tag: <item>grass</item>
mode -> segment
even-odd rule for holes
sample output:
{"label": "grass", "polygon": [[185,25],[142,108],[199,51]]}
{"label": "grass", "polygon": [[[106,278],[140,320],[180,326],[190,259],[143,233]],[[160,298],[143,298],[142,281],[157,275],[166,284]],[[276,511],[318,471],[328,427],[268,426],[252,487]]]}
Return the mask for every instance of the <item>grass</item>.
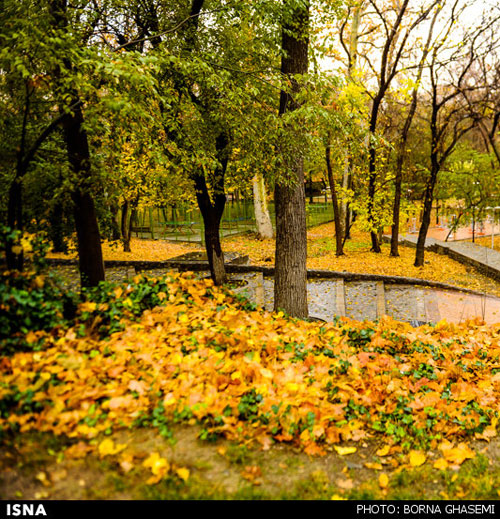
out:
{"label": "grass", "polygon": [[[178,461],[180,456],[184,456],[190,469],[190,477],[185,482],[171,474],[156,484],[145,484],[145,470],[139,463],[126,473],[120,467],[117,460],[101,460],[94,454],[78,460],[65,459],[63,453],[69,440],[48,434],[33,433],[13,438],[1,456],[0,499],[22,499],[46,498],[59,499],[127,499],[182,500],[215,499],[220,500],[256,500],[260,499],[305,500],[355,499],[359,500],[484,499],[499,499],[500,469],[496,460],[500,442],[494,439],[484,453],[458,467],[440,471],[427,464],[415,468],[404,466],[390,470],[386,464],[383,470],[390,477],[386,489],[379,485],[380,471],[368,469],[361,464],[352,462],[348,469],[347,459],[332,452],[325,457],[310,458],[287,447],[273,447],[265,452],[250,446],[221,441],[214,444],[197,440],[195,428],[184,426],[175,430],[179,441],[175,447],[147,431],[130,433],[129,442],[138,445],[154,443],[159,450],[168,449],[170,459]],[[242,476],[246,464],[259,467],[263,473],[252,482]],[[366,444],[361,460],[373,460],[374,445]],[[65,475],[56,479],[56,473]],[[200,463],[188,463],[198,459]]]}

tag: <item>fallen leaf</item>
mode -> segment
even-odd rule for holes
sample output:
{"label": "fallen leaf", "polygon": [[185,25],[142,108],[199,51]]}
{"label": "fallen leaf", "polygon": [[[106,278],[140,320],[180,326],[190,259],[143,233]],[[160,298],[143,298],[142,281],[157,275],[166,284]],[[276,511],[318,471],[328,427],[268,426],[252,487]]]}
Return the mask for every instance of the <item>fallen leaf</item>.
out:
{"label": "fallen leaf", "polygon": [[379,476],[379,481],[378,479],[379,485],[382,489],[383,489],[387,488],[389,483],[389,479],[387,475],[388,474],[382,473]]}
{"label": "fallen leaf", "polygon": [[349,490],[353,488],[354,486],[353,480],[351,479],[342,479],[340,478],[336,480],[336,485],[340,488],[345,490]]}
{"label": "fallen leaf", "polygon": [[445,458],[441,458],[434,462],[433,467],[440,470],[445,470],[450,466]]}
{"label": "fallen leaf", "polygon": [[409,454],[409,462],[412,467],[416,467],[420,466],[424,464],[426,460],[426,454],[421,451],[411,450]]}
{"label": "fallen leaf", "polygon": [[176,473],[180,479],[181,479],[185,482],[188,480],[190,473],[189,469],[185,468],[178,468],[176,471]]}
{"label": "fallen leaf", "polygon": [[389,445],[386,445],[376,451],[376,455],[382,457],[386,456],[388,453],[389,455],[390,447]]}
{"label": "fallen leaf", "polygon": [[356,452],[358,448],[354,447],[348,447],[334,446],[334,448],[338,454],[342,456],[351,454]]}

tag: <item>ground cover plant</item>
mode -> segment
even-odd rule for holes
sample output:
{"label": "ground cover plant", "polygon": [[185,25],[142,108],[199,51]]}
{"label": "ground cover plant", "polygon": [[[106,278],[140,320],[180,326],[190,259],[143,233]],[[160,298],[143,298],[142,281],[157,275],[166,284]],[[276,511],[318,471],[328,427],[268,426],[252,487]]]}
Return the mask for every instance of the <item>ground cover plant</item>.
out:
{"label": "ground cover plant", "polygon": [[[126,474],[147,475],[148,496],[170,495],[238,497],[226,489],[217,494],[212,486],[196,485],[202,471],[192,459],[188,466],[152,442],[148,453],[139,438],[153,429],[154,437],[174,441],[176,428],[187,426],[204,443],[216,442],[218,455],[239,468],[240,477],[253,488],[263,481],[261,464],[246,463],[261,450],[275,452],[283,444],[296,454],[281,457],[279,463],[288,463],[301,451],[315,459],[333,455],[340,459],[361,455],[354,464],[372,475],[355,485],[346,463],[335,476],[309,472],[310,497],[353,496],[364,487],[371,497],[388,495],[402,486],[404,495],[414,470],[429,470],[428,477],[443,480],[442,492],[464,493],[463,485],[452,485],[470,462],[490,468],[485,446],[495,449],[498,425],[500,384],[500,329],[474,322],[457,325],[444,323],[416,328],[384,318],[378,323],[339,320],[333,323],[316,323],[293,319],[281,313],[267,313],[208,280],[173,273],[162,279],[137,278],[127,286],[105,287],[100,295],[77,303],[74,325],[27,332],[24,342],[40,345],[32,351],[18,351],[2,357],[0,395],[2,442],[26,454],[53,437],[52,462],[85,457],[108,463],[108,474],[117,476],[116,488],[136,489],[139,483]],[[481,496],[494,497],[494,487],[467,490]],[[48,477],[45,468],[35,474],[40,484]],[[12,470],[12,458],[2,460]],[[494,483],[497,472],[487,480]]]}

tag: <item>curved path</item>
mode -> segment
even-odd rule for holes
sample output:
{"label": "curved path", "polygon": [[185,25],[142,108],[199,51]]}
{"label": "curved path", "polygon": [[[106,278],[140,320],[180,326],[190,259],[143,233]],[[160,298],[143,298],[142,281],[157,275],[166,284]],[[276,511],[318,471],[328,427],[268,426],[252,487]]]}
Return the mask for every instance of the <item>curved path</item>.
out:
{"label": "curved path", "polygon": [[[478,317],[489,324],[500,323],[500,298],[456,289],[446,289],[429,286],[417,286],[407,283],[394,283],[394,278],[387,278],[390,283],[379,280],[317,279],[308,281],[309,315],[330,321],[336,316],[345,316],[358,320],[375,320],[387,314],[397,320],[409,322],[414,325],[430,322],[435,323],[443,319],[457,323]],[[247,285],[235,289],[239,292],[245,291],[250,299],[269,310],[273,310],[273,279],[265,277],[260,273],[238,274],[237,279],[247,280]]]}
{"label": "curved path", "polygon": [[[417,324],[427,322],[437,322],[442,319],[458,323],[467,319],[479,317],[489,324],[500,323],[500,298],[493,296],[465,290],[438,283],[428,282],[418,279],[324,271],[309,271],[308,289],[309,311],[310,315],[330,322],[335,316],[345,316],[358,320],[376,320],[385,314],[399,320]],[[273,269],[268,267],[257,268],[245,265],[228,268],[232,280],[243,280],[246,284],[235,289],[236,292],[246,292],[249,298],[259,305],[269,310],[273,310]],[[106,267],[106,279],[110,281],[123,282],[133,278],[138,271],[154,276],[159,276],[174,269],[169,265],[144,267],[131,264]],[[76,265],[60,264],[55,267],[69,288],[78,289],[79,283],[78,269]],[[206,265],[189,265],[190,269],[206,272]]]}

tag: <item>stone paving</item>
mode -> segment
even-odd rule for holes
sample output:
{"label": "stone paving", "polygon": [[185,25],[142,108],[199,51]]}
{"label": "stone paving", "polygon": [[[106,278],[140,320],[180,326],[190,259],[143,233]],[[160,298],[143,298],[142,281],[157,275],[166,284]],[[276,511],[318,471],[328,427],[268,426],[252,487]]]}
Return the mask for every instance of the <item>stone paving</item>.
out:
{"label": "stone paving", "polygon": [[[425,244],[425,248],[435,250],[438,252],[450,255],[454,259],[474,266],[484,274],[500,281],[500,252],[471,242],[459,241],[446,242],[432,237],[427,237]],[[411,234],[405,234],[401,236],[400,242],[416,246],[418,236]]]}
{"label": "stone paving", "polygon": [[[500,299],[492,296],[469,293],[458,290],[448,290],[408,284],[397,284],[380,281],[347,281],[335,279],[312,279],[308,281],[309,315],[331,322],[335,316],[345,316],[358,320],[374,320],[384,315],[388,315],[398,320],[414,323],[429,322],[437,322],[443,318],[451,322],[462,322],[467,319],[479,317],[490,324],[500,323]],[[466,260],[476,262],[498,271],[500,277],[500,253],[469,242],[445,242],[431,237],[426,240],[426,247],[442,247],[441,251],[450,251]],[[274,282],[272,278],[266,277],[259,271],[239,274],[233,274],[230,278],[244,283],[236,287],[234,291],[246,293],[248,298],[269,311],[273,310],[274,298],[273,294]],[[136,274],[135,268],[130,266],[106,268],[106,277],[108,281],[123,282],[133,278]],[[70,289],[79,289],[79,273],[76,265],[66,266],[60,265],[55,268]],[[141,272],[154,277],[163,275],[172,268],[157,268]],[[409,234],[402,237],[402,241],[415,244],[417,237]]]}
{"label": "stone paving", "polygon": [[[323,280],[309,280],[308,288],[309,315],[331,322],[335,316],[345,316],[358,320],[375,320],[386,314],[397,320],[413,323],[436,322],[444,319],[450,322],[459,323],[469,319],[479,318],[490,324],[500,323],[500,299],[492,296],[469,293],[458,290],[447,290],[409,285],[386,284],[382,282],[354,281],[340,281],[336,279],[327,279]],[[231,278],[240,282],[235,291],[244,294],[258,305],[269,311],[273,311],[273,280],[264,276],[260,273],[237,274]],[[344,294],[344,298],[339,298],[339,283]],[[247,285],[241,285],[242,280]]]}

